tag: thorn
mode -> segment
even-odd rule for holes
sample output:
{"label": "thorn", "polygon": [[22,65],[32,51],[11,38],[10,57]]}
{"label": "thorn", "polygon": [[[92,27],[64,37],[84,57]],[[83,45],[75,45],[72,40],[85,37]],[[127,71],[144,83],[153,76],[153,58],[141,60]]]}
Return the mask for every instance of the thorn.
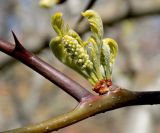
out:
{"label": "thorn", "polygon": [[24,49],[22,45],[13,31],[14,30],[11,30],[15,43],[16,47],[15,45],[15,49],[24,50]]}
{"label": "thorn", "polygon": [[21,45],[21,44],[13,31],[11,30],[14,40],[16,45]]}

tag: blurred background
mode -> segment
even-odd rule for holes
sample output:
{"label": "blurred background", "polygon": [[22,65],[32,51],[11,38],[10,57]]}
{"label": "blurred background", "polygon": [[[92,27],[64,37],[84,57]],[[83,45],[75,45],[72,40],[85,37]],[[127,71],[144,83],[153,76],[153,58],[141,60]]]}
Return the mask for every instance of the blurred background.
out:
{"label": "blurred background", "polygon": [[[105,37],[110,37],[115,39],[119,45],[119,51],[114,68],[113,77],[114,83],[122,87],[132,90],[142,91],[153,90],[159,90],[160,82],[160,0],[96,0],[91,8],[98,12],[102,18],[104,25]],[[0,52],[0,131],[20,127],[34,123],[38,123],[69,111],[73,109],[78,104],[75,100],[53,84],[26,66],[4,54]],[[38,6],[39,0],[0,0],[0,38],[13,42],[13,38],[11,34],[11,29],[15,32],[24,47],[33,52],[38,56],[79,83],[86,88],[90,89],[91,87],[87,81],[78,74],[61,63],[55,58],[48,47],[49,41],[55,34],[50,23],[51,15],[57,11],[63,12],[65,21],[67,23],[79,33],[84,40],[90,33],[86,20],[82,20],[81,23],[77,24],[81,13],[87,6],[90,1],[88,0],[67,0],[63,4],[55,5],[50,9],[44,9]],[[159,105],[155,105],[151,106],[139,106],[123,108],[97,115],[60,130],[56,133],[86,133],[90,132],[95,133],[160,133],[160,109]]]}

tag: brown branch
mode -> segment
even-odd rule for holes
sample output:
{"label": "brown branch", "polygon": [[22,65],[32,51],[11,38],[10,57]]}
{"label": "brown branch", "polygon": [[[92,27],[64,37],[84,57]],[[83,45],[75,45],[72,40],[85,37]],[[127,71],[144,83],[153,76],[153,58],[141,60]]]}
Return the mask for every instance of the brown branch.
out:
{"label": "brown branch", "polygon": [[[8,67],[12,67],[14,65],[19,61],[17,60],[13,59],[15,58],[10,58],[8,59],[7,59],[0,63],[0,70],[3,71],[8,70]],[[37,48],[33,50],[31,50],[32,53],[37,54],[42,53],[40,52],[46,48],[48,48],[49,40],[50,40],[49,37],[46,37],[46,40],[45,38],[42,44],[42,45]]]}
{"label": "brown branch", "polygon": [[[1,51],[17,59],[23,63],[39,73],[46,78],[60,87],[69,94],[76,99],[79,103],[77,107],[72,111],[63,115],[60,116],[41,123],[21,128],[11,130],[2,132],[0,133],[42,133],[54,131],[70,125],[87,118],[103,112],[123,107],[137,105],[145,105],[160,104],[160,91],[140,92],[135,92],[123,89],[114,85],[110,87],[110,89],[108,93],[104,95],[99,96],[95,96],[93,95],[85,89],[75,82],[67,77],[34,55],[30,52],[23,48],[21,44],[19,42],[13,32],[13,34],[16,45],[11,44],[11,43],[0,40],[0,51]],[[112,19],[114,20],[107,21],[107,24],[114,24],[123,20],[124,19],[129,18],[140,17],[146,15],[152,15],[152,12],[147,13],[137,14],[131,12],[131,13],[125,15],[118,18]],[[157,12],[159,15],[160,11]]]}
{"label": "brown branch", "polygon": [[79,104],[74,110],[70,112],[55,118],[42,122],[42,123],[29,126],[21,128],[11,130],[4,132],[0,132],[3,133],[43,133],[55,131],[62,128],[73,124],[77,122],[87,118],[103,112],[108,111],[119,108],[128,106],[139,105],[145,105],[156,104],[160,104],[160,91],[154,92],[133,92],[128,90],[122,89],[116,86],[112,86],[111,85],[110,90],[107,94],[99,96],[93,96],[79,103]]}
{"label": "brown branch", "polygon": [[25,49],[20,43],[14,33],[13,34],[15,41],[15,43],[16,45],[11,44],[11,43],[0,40],[0,51],[1,51],[17,59],[37,72],[55,84],[61,88],[70,95],[78,101],[80,101],[84,98],[91,96],[92,96],[92,94],[80,85],[74,81],[57,70],[39,58],[30,52]]}

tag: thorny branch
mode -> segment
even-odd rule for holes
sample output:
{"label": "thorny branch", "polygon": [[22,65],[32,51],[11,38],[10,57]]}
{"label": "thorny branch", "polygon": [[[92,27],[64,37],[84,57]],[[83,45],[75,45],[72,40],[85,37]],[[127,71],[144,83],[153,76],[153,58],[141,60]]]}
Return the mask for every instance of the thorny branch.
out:
{"label": "thorny branch", "polygon": [[[8,58],[10,59],[7,59],[2,62],[0,62],[0,70],[2,71],[6,70],[10,67],[11,67],[18,62],[18,61],[12,58]],[[42,43],[42,45],[35,49],[31,51],[32,53],[37,54],[41,53],[42,51],[43,50],[47,48],[48,48],[48,46],[50,38],[48,37],[46,37]]]}
{"label": "thorny branch", "polygon": [[123,89],[119,87],[114,85],[110,86],[109,91],[109,92],[105,94],[100,96],[96,96],[92,94],[78,84],[76,82],[65,76],[60,72],[43,61],[24,48],[23,47],[20,43],[16,37],[14,33],[13,34],[16,46],[8,42],[1,40],[0,41],[0,51],[1,51],[15,58],[31,68],[36,71],[49,80],[57,85],[73,97],[79,102],[78,106],[72,111],[68,113],[62,115],[40,123],[41,124],[37,124],[21,128],[19,128],[2,132],[0,133],[42,133],[54,131],[70,125],[87,118],[100,113],[127,106],[140,105],[145,105],[160,104],[160,91],[140,92],[135,92]]}
{"label": "thorny branch", "polygon": [[82,99],[93,95],[88,91],[85,89],[80,85],[74,81],[68,78],[68,77],[61,73],[57,70],[39,58],[30,52],[25,49],[18,40],[14,33],[12,32],[14,37],[15,43],[15,45],[11,44],[11,43],[0,40],[0,51],[1,51],[17,59],[37,72],[55,84],[61,88],[66,92],[73,97],[78,101],[80,102]]}

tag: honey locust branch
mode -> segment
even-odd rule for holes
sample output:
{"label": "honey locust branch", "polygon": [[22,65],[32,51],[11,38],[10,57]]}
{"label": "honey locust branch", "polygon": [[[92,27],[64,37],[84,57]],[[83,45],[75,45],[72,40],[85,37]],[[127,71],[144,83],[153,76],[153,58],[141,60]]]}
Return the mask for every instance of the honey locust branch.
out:
{"label": "honey locust branch", "polygon": [[54,118],[48,120],[40,123],[20,128],[8,130],[0,133],[48,133],[76,123],[82,120],[95,115],[101,113],[115,109],[128,106],[139,105],[145,105],[160,104],[160,91],[137,92],[127,90],[119,87],[115,85],[109,86],[109,90],[106,94],[98,96],[93,95],[84,88],[83,88],[78,84],[76,82],[65,76],[60,72],[43,61],[24,48],[20,43],[16,37],[14,33],[13,34],[16,45],[10,43],[2,40],[0,40],[0,51],[1,51],[15,58],[34,70],[35,71],[36,71],[49,80],[57,85],[73,97],[78,101],[78,104],[76,108],[72,111]]}

